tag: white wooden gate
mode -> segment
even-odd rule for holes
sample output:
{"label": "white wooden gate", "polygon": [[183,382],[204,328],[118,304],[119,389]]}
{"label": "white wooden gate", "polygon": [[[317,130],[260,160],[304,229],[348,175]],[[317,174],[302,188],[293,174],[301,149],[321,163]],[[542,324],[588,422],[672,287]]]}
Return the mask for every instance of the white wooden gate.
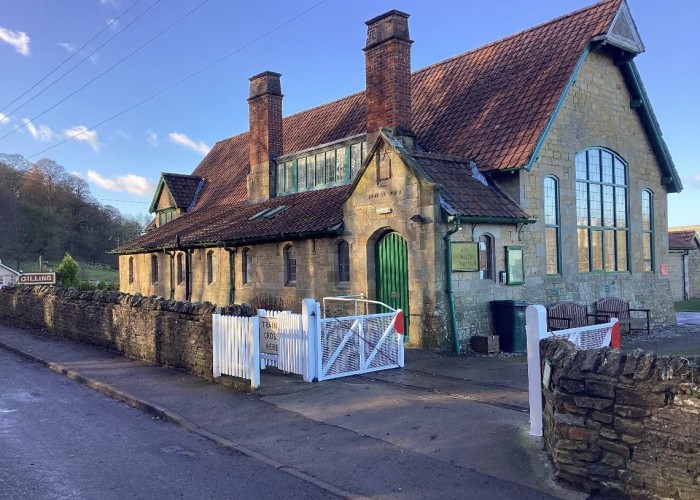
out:
{"label": "white wooden gate", "polygon": [[229,375],[250,380],[253,389],[260,386],[260,370],[270,365],[288,373],[301,374],[306,382],[318,381],[404,366],[403,336],[400,332],[403,325],[402,312],[378,302],[355,298],[326,298],[324,304],[329,300],[348,301],[351,311],[366,310],[370,307],[384,308],[388,311],[374,314],[356,314],[338,317],[330,316],[322,317],[321,305],[312,299],[305,299],[302,303],[302,314],[296,314],[286,311],[272,311],[258,310],[258,316],[253,318],[213,315],[213,376]]}

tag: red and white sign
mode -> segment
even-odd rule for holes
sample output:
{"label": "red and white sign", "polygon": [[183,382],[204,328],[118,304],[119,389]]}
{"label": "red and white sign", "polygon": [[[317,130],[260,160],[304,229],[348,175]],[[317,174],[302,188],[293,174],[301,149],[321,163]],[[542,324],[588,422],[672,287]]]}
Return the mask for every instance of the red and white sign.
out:
{"label": "red and white sign", "polygon": [[19,276],[18,283],[28,285],[56,285],[56,273],[52,272],[50,273],[24,273]]}
{"label": "red and white sign", "polygon": [[660,269],[660,274],[663,276],[667,276],[668,274],[668,265],[666,264],[661,264]]}

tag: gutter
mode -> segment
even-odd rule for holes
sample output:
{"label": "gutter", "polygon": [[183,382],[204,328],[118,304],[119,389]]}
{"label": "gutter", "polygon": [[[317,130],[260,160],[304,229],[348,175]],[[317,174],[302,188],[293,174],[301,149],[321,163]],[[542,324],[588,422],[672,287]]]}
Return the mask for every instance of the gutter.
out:
{"label": "gutter", "polygon": [[451,246],[451,236],[461,229],[460,218],[450,217],[447,222],[454,222],[454,227],[448,231],[443,237],[445,244],[445,261],[446,283],[446,292],[448,300],[449,309],[450,325],[452,331],[453,341],[453,346],[455,354],[459,356],[461,353],[461,348],[458,335],[454,297],[452,282],[451,261],[452,257]]}

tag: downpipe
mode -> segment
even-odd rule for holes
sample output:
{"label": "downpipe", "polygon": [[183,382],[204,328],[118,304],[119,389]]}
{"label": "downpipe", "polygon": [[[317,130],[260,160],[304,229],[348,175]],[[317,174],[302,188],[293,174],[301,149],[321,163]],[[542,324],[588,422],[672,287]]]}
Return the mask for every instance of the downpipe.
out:
{"label": "downpipe", "polygon": [[454,352],[458,357],[461,353],[461,348],[458,335],[454,297],[452,282],[451,261],[452,260],[451,241],[452,235],[461,229],[459,218],[453,218],[452,221],[454,224],[453,228],[447,231],[443,238],[445,242],[445,261],[446,283],[446,292],[448,300],[450,324],[453,338],[453,344]]}

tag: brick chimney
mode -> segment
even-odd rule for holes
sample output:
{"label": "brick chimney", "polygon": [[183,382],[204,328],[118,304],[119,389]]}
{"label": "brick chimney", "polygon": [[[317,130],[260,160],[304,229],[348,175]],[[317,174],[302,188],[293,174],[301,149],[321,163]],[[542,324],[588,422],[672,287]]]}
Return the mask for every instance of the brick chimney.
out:
{"label": "brick chimney", "polygon": [[413,142],[411,107],[411,73],[410,48],[413,41],[409,39],[408,19],[409,14],[396,10],[392,10],[366,22],[367,27],[367,41],[364,49],[366,61],[366,88],[368,144],[373,144],[381,127],[394,128],[396,134],[410,140],[411,147]]}
{"label": "brick chimney", "polygon": [[282,100],[283,96],[281,92],[280,74],[267,71],[254,76],[250,78],[249,113],[250,143],[249,142],[250,169],[248,180],[248,199],[253,202],[266,200],[274,195],[274,161],[282,152],[283,145],[282,126]]}

